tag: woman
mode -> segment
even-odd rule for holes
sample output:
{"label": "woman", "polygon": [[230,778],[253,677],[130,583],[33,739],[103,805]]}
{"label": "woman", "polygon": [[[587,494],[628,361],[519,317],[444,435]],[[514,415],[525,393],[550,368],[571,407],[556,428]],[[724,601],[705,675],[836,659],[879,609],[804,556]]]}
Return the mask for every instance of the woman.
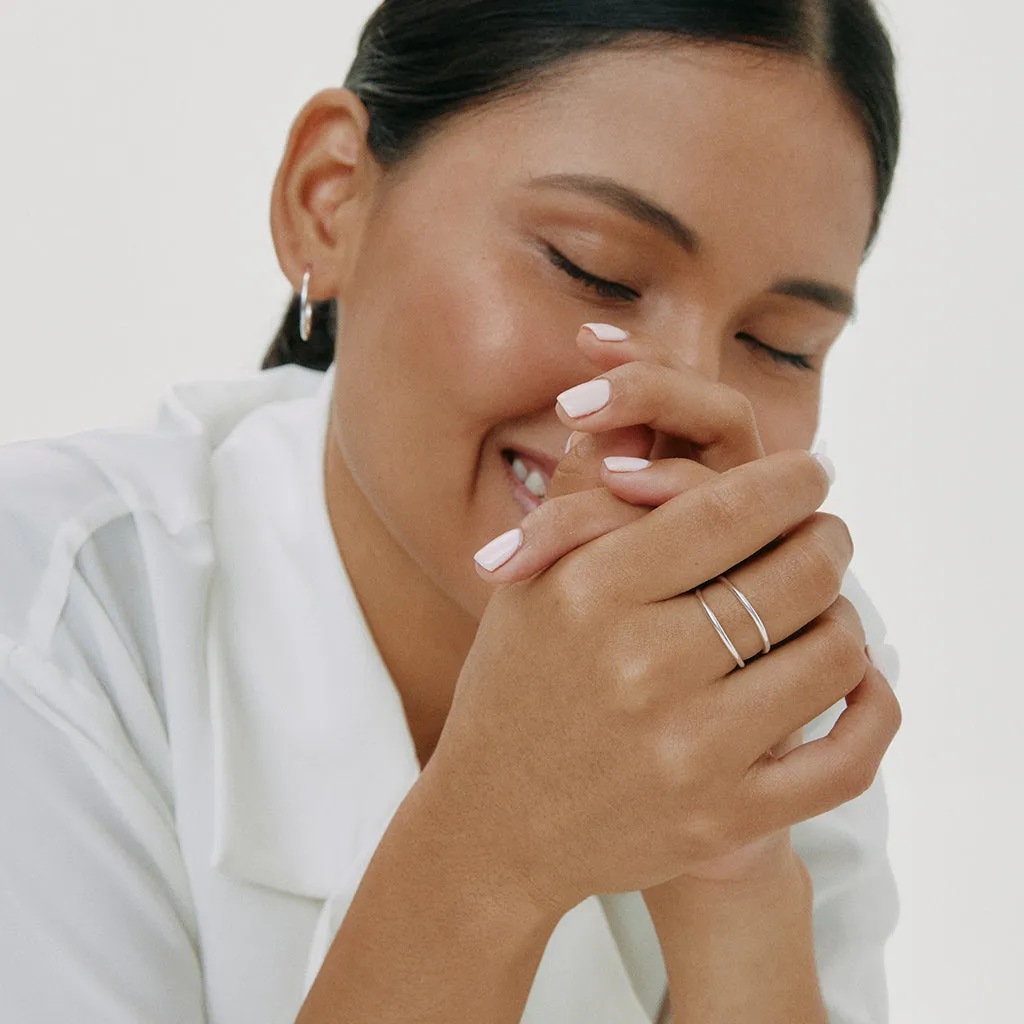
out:
{"label": "woman", "polygon": [[298,296],[260,375],[175,389],[153,428],[9,446],[0,457],[4,574],[0,614],[5,832],[0,847],[6,905],[0,992],[4,1020],[101,1022],[414,1021],[651,1022],[884,1021],[883,946],[897,919],[879,764],[901,717],[892,689],[867,656],[885,628],[847,571],[853,548],[843,520],[817,511],[829,490],[828,460],[811,458],[825,359],[851,312],[858,269],[879,225],[896,158],[899,118],[889,43],[868,0],[683,3],[671,0],[387,0],[369,22],[345,87],[318,93],[296,117],[272,193],[272,229],[281,267]]}

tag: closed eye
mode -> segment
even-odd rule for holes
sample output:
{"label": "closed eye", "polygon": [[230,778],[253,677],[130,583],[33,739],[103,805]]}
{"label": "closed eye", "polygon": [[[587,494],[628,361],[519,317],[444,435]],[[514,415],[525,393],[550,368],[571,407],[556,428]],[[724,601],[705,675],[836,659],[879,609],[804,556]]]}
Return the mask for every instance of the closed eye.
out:
{"label": "closed eye", "polygon": [[736,337],[764,353],[777,362],[795,366],[804,369],[810,370],[814,368],[805,356],[799,354],[784,352],[766,345],[751,335],[744,333],[738,333]]}
{"label": "closed eye", "polygon": [[[582,284],[587,288],[591,288],[603,298],[632,302],[642,297],[636,291],[620,283],[609,281],[592,274],[575,264],[548,243],[546,247],[551,263]],[[763,343],[751,335],[739,332],[736,337],[771,358],[773,361],[807,370],[814,370],[813,366],[805,356],[776,349]]]}
{"label": "closed eye", "polygon": [[640,294],[627,286],[598,277],[586,271],[570,261],[560,252],[550,245],[546,245],[550,261],[557,267],[573,278],[579,281],[587,288],[592,288],[601,298],[616,299],[631,302],[639,298]]}

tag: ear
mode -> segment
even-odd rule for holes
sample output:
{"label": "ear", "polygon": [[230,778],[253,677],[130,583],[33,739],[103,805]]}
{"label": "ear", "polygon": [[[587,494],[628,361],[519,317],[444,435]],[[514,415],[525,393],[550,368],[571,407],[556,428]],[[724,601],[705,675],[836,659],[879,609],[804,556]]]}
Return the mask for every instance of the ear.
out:
{"label": "ear", "polygon": [[296,292],[306,269],[311,267],[310,298],[319,302],[339,295],[348,276],[381,171],[368,146],[369,115],[361,100],[348,89],[324,89],[308,101],[295,119],[274,184],[271,201],[271,229],[278,262]]}

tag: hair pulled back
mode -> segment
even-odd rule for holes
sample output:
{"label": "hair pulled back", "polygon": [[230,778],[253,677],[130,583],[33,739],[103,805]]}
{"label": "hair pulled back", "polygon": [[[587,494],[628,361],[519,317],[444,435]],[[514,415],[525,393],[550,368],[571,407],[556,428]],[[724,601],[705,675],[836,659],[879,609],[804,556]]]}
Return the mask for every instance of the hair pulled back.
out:
{"label": "hair pulled back", "polygon": [[[901,119],[892,46],[872,0],[384,0],[364,27],[353,63],[344,84],[361,98],[371,116],[367,143],[376,160],[387,169],[404,161],[450,117],[485,102],[531,88],[573,58],[594,50],[627,43],[644,32],[676,37],[685,42],[740,43],[807,58],[827,69],[860,118],[875,161],[876,207],[868,245],[874,240],[892,185],[899,149]],[[278,333],[266,355],[263,368],[293,363],[324,371],[333,359],[337,322],[336,301],[315,303],[311,338],[304,343],[299,336],[299,299],[293,297]]]}

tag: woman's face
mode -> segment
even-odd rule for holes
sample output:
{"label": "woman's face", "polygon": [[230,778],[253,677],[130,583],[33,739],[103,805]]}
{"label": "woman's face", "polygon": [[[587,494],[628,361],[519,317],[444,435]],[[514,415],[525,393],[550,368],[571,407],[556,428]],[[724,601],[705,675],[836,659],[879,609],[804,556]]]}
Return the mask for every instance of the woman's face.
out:
{"label": "woman's face", "polygon": [[[807,62],[737,48],[676,46],[594,54],[538,92],[491,104],[452,120],[410,161],[381,178],[339,295],[342,311],[332,428],[327,458],[354,514],[373,518],[376,536],[391,539],[456,604],[478,619],[493,589],[476,575],[471,555],[492,538],[518,524],[525,514],[510,482],[505,450],[532,450],[560,459],[568,431],[554,413],[557,394],[601,373],[576,347],[575,336],[583,322],[605,322],[650,338],[652,361],[683,365],[742,392],[753,405],[765,451],[809,447],[816,431],[824,360],[847,316],[803,294],[778,294],[779,281],[811,280],[852,294],[875,207],[873,162],[859,122],[824,75]],[[567,262],[615,286],[587,283]],[[700,240],[692,252],[672,217]],[[758,342],[794,357],[772,356]]]}

